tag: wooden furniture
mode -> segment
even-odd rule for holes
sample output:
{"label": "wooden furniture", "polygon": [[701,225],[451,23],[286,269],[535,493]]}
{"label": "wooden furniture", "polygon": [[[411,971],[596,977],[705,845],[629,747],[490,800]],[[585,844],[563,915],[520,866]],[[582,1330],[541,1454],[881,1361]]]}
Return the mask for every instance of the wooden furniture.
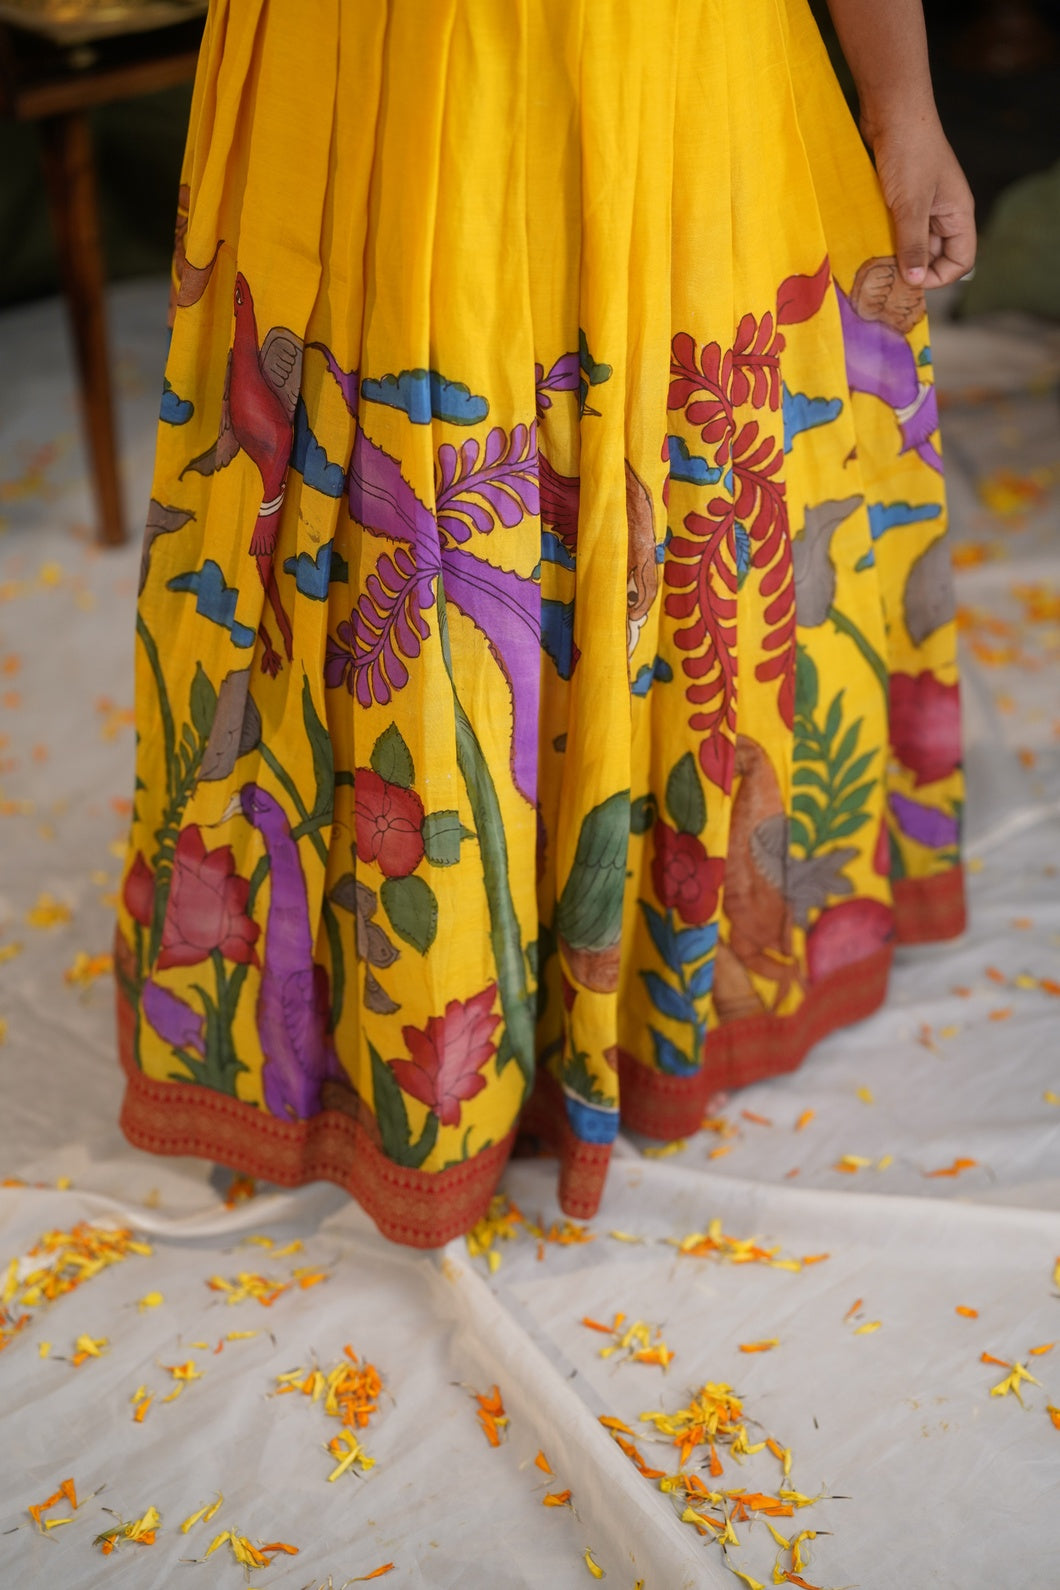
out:
{"label": "wooden furniture", "polygon": [[120,484],[104,303],[105,268],[100,243],[96,183],[89,115],[90,108],[175,85],[194,76],[206,3],[140,4],[108,7],[94,23],[88,10],[76,22],[56,20],[44,7],[37,16],[24,6],[0,5],[0,19],[18,16],[18,25],[0,25],[0,111],[39,127],[47,191],[77,360],[83,425],[96,497],[98,539],[105,544],[122,544],[126,535]]}

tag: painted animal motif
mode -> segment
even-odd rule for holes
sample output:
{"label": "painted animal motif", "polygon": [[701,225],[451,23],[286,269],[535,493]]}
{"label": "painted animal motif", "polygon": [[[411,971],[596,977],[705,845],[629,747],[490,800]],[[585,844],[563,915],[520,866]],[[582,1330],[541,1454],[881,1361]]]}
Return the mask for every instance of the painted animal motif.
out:
{"label": "painted animal motif", "polygon": [[[654,508],[650,492],[626,459],[625,464],[625,488],[627,532],[627,655],[631,658],[644,622],[658,593],[659,575],[657,562]],[[541,521],[552,528],[572,558],[576,558],[577,550],[580,483],[577,477],[561,475],[543,455],[539,458]]]}
{"label": "painted animal motif", "polygon": [[[219,436],[211,448],[188,463],[184,470],[208,475],[228,465],[242,451],[252,460],[262,479],[262,497],[249,547],[277,623],[289,661],[293,656],[291,623],[281,601],[274,570],[274,559],[291,450],[304,347],[302,339],[285,327],[272,327],[259,347],[253,299],[245,276],[237,272],[234,292],[235,332],[227,364]],[[263,622],[258,631],[264,647],[262,669],[273,676],[279,671],[282,663]]]}
{"label": "painted animal motif", "polygon": [[905,285],[893,256],[867,259],[856,273],[849,296],[837,287],[849,387],[853,391],[877,396],[893,410],[902,437],[901,453],[913,451],[932,469],[942,472],[942,459],[931,438],[938,428],[937,399],[934,384],[921,380],[915,356],[905,337],[927,311],[923,292]]}
{"label": "painted animal motif", "polygon": [[659,577],[657,560],[654,509],[650,493],[626,459],[625,464],[628,537],[627,630],[627,656],[631,659],[641,630],[658,593]]}
{"label": "painted animal motif", "polygon": [[728,941],[719,944],[714,989],[717,1011],[724,1020],[762,1011],[762,1003],[751,981],[751,974],[768,980],[776,986],[770,1008],[777,1008],[793,985],[801,986],[792,952],[792,908],[781,877],[777,877],[775,835],[779,823],[785,822],[784,803],[773,766],[763,747],[746,735],[737,736],[734,768],[736,781],[725,875],[724,911],[729,923]]}
{"label": "painted animal motif", "polygon": [[269,860],[269,900],[256,1013],[258,1033],[264,1059],[262,1075],[266,1108],[281,1119],[307,1119],[321,1108],[321,1088],[326,1078],[340,1074],[332,1042],[327,1032],[328,993],[326,972],[314,960],[305,876],[286,815],[276,798],[251,781],[234,796],[222,817],[222,821],[241,813],[263,836]]}

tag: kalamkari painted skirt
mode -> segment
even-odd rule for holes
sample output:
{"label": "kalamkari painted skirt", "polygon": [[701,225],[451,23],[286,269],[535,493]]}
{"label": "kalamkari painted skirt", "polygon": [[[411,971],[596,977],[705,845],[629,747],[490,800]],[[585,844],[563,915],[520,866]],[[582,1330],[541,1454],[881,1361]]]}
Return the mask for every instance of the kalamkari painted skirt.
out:
{"label": "kalamkari painted skirt", "polygon": [[884,997],[894,944],[954,936],[964,925],[958,690],[942,464],[924,299],[900,281],[880,189],[803,0],[324,0],[310,7],[214,0],[197,75],[181,193],[172,321],[136,623],[137,781],[115,952],[126,1135],[145,1150],[206,1156],[284,1186],[324,1177],[347,1187],[391,1239],[431,1247],[467,1230],[484,1212],[517,1140],[558,1153],[562,1207],[579,1218],[595,1212],[620,1126],[668,1140],[697,1130],[709,1095],[794,1067],[829,1030],[867,1015]]}

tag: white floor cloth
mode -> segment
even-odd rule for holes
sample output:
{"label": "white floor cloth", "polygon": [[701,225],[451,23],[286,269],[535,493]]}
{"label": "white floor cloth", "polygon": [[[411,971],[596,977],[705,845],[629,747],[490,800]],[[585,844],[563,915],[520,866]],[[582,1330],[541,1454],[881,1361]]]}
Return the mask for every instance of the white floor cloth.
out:
{"label": "white floor cloth", "polygon": [[[901,953],[886,1009],[821,1045],[798,1073],[732,1096],[717,1129],[660,1158],[623,1139],[591,1243],[540,1243],[520,1227],[494,1272],[461,1241],[432,1256],[388,1246],[343,1194],[322,1185],[225,1204],[231,1178],[198,1161],[154,1159],[127,1146],[116,1125],[121,1090],[106,955],[131,783],[131,677],[138,538],[117,553],[95,550],[61,306],[49,301],[0,316],[0,1041],[0,1285],[14,1294],[41,1233],[87,1223],[130,1226],[152,1246],[43,1305],[0,1354],[0,1584],[67,1589],[244,1583],[228,1541],[198,1567],[219,1532],[298,1547],[245,1576],[255,1586],[311,1590],[393,1565],[382,1582],[405,1587],[585,1586],[595,1582],[587,1552],[612,1585],[657,1590],[781,1580],[824,1587],[952,1586],[1051,1590],[1058,1582],[1060,1367],[1060,624],[1060,442],[1057,334],[1019,321],[935,325],[964,637],[971,930],[956,944]],[[796,1560],[753,1511],[724,1548],[680,1519],[685,1501],[640,1475],[598,1419],[625,1420],[647,1465],[676,1472],[677,1455],[639,1415],[681,1408],[708,1381],[736,1388],[752,1440],[768,1433],[793,1454],[789,1486],[820,1501],[770,1522],[782,1537],[817,1529]],[[164,286],[126,285],[111,296],[130,517],[144,517],[164,345]],[[361,1439],[376,1466],[328,1483],[338,1422],[303,1395],[272,1397],[277,1373],[338,1363],[346,1344],[379,1368],[386,1390]],[[831,1255],[798,1271],[681,1255],[670,1242],[714,1221],[785,1256]],[[605,1338],[579,1322],[622,1314],[658,1327],[674,1357],[669,1369],[599,1357]],[[551,1160],[513,1165],[504,1189],[529,1219],[559,1220]],[[303,1265],[325,1270],[321,1283],[231,1305],[205,1282],[248,1270],[288,1280]],[[724,1475],[707,1485],[776,1494],[781,1470],[768,1449],[737,1464],[721,1446]],[[126,1541],[104,1557],[94,1537],[152,1507],[162,1516],[152,1545]],[[472,1396],[498,1385],[509,1421],[499,1447],[488,1444]],[[73,1477],[79,1505],[54,1504],[39,1529],[28,1512]],[[1021,1404],[986,1355],[1030,1370]],[[191,1361],[201,1374],[168,1404],[173,1365]],[[78,1337],[108,1344],[74,1367]],[[280,1257],[248,1237],[304,1244]],[[140,1386],[155,1398],[139,1423],[131,1399]],[[220,1492],[215,1518],[179,1528]],[[543,1507],[544,1494],[570,1489],[570,1506]]]}

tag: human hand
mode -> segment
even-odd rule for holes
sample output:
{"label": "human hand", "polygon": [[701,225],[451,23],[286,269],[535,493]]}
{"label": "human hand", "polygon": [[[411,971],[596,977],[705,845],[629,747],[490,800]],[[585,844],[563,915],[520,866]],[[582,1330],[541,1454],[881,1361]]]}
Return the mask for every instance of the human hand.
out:
{"label": "human hand", "polygon": [[906,283],[917,288],[932,288],[955,282],[973,268],[976,251],[974,202],[968,183],[936,117],[927,117],[909,122],[894,122],[877,129],[866,129],[882,190],[892,217],[899,268]]}

